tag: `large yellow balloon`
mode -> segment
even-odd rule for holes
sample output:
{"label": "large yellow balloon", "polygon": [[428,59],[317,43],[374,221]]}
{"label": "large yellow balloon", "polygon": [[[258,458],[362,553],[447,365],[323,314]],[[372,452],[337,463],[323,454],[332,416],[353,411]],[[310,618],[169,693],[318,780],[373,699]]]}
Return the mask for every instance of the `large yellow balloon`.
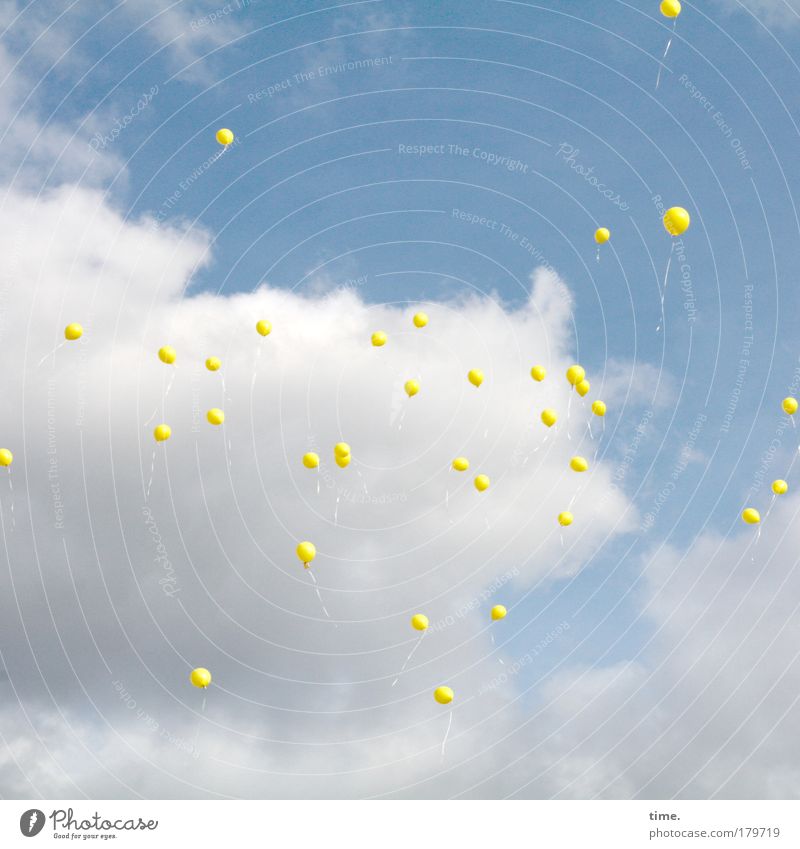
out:
{"label": "large yellow balloon", "polygon": [[610,232],[608,228],[603,227],[597,229],[594,236],[595,240],[598,244],[602,244],[606,242],[610,239]]}
{"label": "large yellow balloon", "polygon": [[475,477],[474,484],[475,488],[480,492],[482,492],[489,488],[490,484],[490,480],[489,477],[483,474],[481,474]]}
{"label": "large yellow balloon", "polygon": [[441,686],[436,688],[433,695],[435,700],[440,704],[445,705],[453,701],[454,695],[453,690],[449,687],[445,686]]}
{"label": "large yellow balloon", "polygon": [[161,361],[166,364],[172,364],[175,362],[177,355],[175,349],[169,346],[164,346],[158,350],[158,356]]}
{"label": "large yellow balloon", "polygon": [[677,0],[663,0],[660,4],[660,11],[663,16],[672,19],[677,18],[681,11],[681,3]]}
{"label": "large yellow balloon", "polygon": [[303,455],[303,464],[306,468],[311,469],[318,468],[320,462],[319,457],[316,453],[310,452]]}
{"label": "large yellow balloon", "polygon": [[404,387],[406,394],[410,397],[412,397],[418,393],[420,389],[419,383],[415,380],[410,380],[405,383]]}
{"label": "large yellow balloon", "polygon": [[476,387],[480,387],[484,379],[483,371],[477,369],[473,369],[468,372],[468,379],[470,383]]}
{"label": "large yellow balloon", "polygon": [[336,458],[349,457],[351,454],[351,449],[350,445],[344,442],[339,442],[334,447],[334,454]]}
{"label": "large yellow balloon", "polygon": [[419,631],[423,631],[427,629],[429,624],[428,618],[423,614],[418,613],[412,616],[411,620],[411,624],[414,629]]}
{"label": "large yellow balloon", "polygon": [[216,135],[216,139],[219,144],[226,146],[232,143],[234,139],[234,134],[230,129],[222,128],[217,131]]}
{"label": "large yellow balloon", "polygon": [[588,470],[588,461],[584,457],[578,456],[574,456],[570,461],[570,466],[573,471],[580,472],[584,472]]}
{"label": "large yellow balloon", "polygon": [[212,678],[211,674],[207,668],[195,668],[190,675],[190,681],[195,687],[205,689],[210,685]]}
{"label": "large yellow balloon", "polygon": [[557,415],[554,409],[548,408],[543,410],[541,414],[541,420],[546,426],[551,427],[556,423],[557,419]]}
{"label": "large yellow balloon", "polygon": [[691,219],[689,213],[684,208],[678,207],[673,207],[668,209],[663,218],[663,224],[668,233],[673,236],[679,236],[689,228]]}
{"label": "large yellow balloon", "polygon": [[314,559],[316,555],[316,549],[313,543],[305,541],[298,544],[296,551],[298,557],[304,565],[305,568],[309,568],[310,564]]}
{"label": "large yellow balloon", "polygon": [[531,376],[535,381],[540,382],[544,380],[546,376],[546,370],[543,366],[539,365],[534,365],[531,370]]}
{"label": "large yellow balloon", "polygon": [[571,366],[567,370],[566,375],[568,382],[574,386],[576,385],[585,378],[585,370],[579,365],[576,364]]}
{"label": "large yellow balloon", "polygon": [[165,424],[158,424],[154,430],[154,437],[156,441],[161,442],[165,441],[169,439],[171,435],[171,429],[169,425]]}
{"label": "large yellow balloon", "polygon": [[258,321],[256,325],[256,329],[259,334],[264,337],[268,336],[271,333],[272,327],[271,323],[268,321],[263,319]]}
{"label": "large yellow balloon", "polygon": [[224,413],[221,409],[217,408],[211,408],[207,413],[207,419],[210,424],[217,426],[223,423],[225,418]]}
{"label": "large yellow balloon", "polygon": [[371,342],[374,347],[381,347],[385,345],[388,338],[386,333],[382,331],[377,331],[372,334]]}
{"label": "large yellow balloon", "polygon": [[210,357],[204,362],[207,370],[214,372],[220,369],[221,365],[221,360],[215,357]]}
{"label": "large yellow balloon", "polygon": [[492,620],[497,621],[502,619],[506,617],[507,613],[507,609],[502,605],[495,605],[491,611],[491,616]]}
{"label": "large yellow balloon", "polygon": [[13,461],[13,455],[11,451],[5,448],[0,449],[0,465],[5,467],[10,466]]}
{"label": "large yellow balloon", "polygon": [[572,524],[574,519],[572,513],[568,511],[564,511],[558,515],[558,521],[561,526],[568,526]]}
{"label": "large yellow balloon", "polygon": [[784,399],[782,403],[783,410],[788,414],[792,415],[797,412],[798,408],[798,401],[793,397],[789,396]]}
{"label": "large yellow balloon", "polygon": [[753,508],[746,508],[742,513],[742,518],[745,523],[750,524],[759,524],[761,520],[759,511]]}
{"label": "large yellow balloon", "polygon": [[424,328],[428,324],[429,320],[428,316],[423,311],[414,315],[413,320],[413,324],[418,328]]}
{"label": "large yellow balloon", "polygon": [[469,462],[467,458],[463,457],[456,457],[452,463],[452,467],[454,470],[462,472],[468,470],[469,466]]}
{"label": "large yellow balloon", "polygon": [[596,415],[600,417],[605,416],[606,412],[606,406],[604,402],[599,400],[595,400],[592,404],[592,412]]}
{"label": "large yellow balloon", "polygon": [[589,393],[590,389],[590,382],[585,378],[575,385],[576,392],[582,397],[584,397]]}
{"label": "large yellow balloon", "polygon": [[64,332],[65,338],[70,341],[74,341],[80,338],[83,333],[83,327],[78,323],[72,323],[67,325]]}
{"label": "large yellow balloon", "polygon": [[778,479],[772,482],[772,491],[776,494],[785,494],[788,490],[788,483],[782,479]]}

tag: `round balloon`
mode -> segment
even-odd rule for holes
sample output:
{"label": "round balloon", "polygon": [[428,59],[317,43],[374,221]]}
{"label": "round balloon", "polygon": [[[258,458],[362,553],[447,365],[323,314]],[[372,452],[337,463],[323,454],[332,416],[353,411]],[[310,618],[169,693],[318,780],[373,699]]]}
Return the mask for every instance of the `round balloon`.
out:
{"label": "round balloon", "polygon": [[530,374],[535,381],[540,382],[544,380],[546,376],[546,371],[544,367],[540,365],[536,365],[532,367]]}
{"label": "round balloon", "polygon": [[0,465],[5,467],[10,466],[13,461],[13,455],[11,451],[5,448],[0,449]]}
{"label": "round balloon", "polygon": [[597,416],[601,417],[605,416],[606,412],[606,407],[605,403],[599,400],[595,400],[592,404],[592,412]]}
{"label": "round balloon", "polygon": [[606,242],[610,239],[610,230],[604,227],[596,229],[594,236],[595,240],[598,244],[602,244]]}
{"label": "round balloon", "polygon": [[576,392],[582,397],[584,397],[589,393],[590,389],[590,382],[585,378],[575,385]]}
{"label": "round balloon", "polygon": [[190,681],[195,687],[205,689],[210,685],[212,678],[211,674],[207,668],[194,668],[190,675]]}
{"label": "round balloon", "polygon": [[475,488],[480,492],[482,492],[489,488],[490,484],[490,480],[489,477],[483,474],[481,474],[475,477],[474,484]]}
{"label": "round balloon", "polygon": [[161,361],[166,364],[172,364],[175,362],[177,355],[175,349],[169,346],[164,346],[158,350],[158,356]]}
{"label": "round balloon", "polygon": [[428,324],[429,320],[428,316],[423,311],[414,315],[413,319],[413,323],[415,327],[420,328],[424,328]]}
{"label": "round balloon", "polygon": [[565,511],[560,513],[558,517],[558,521],[561,526],[568,526],[572,524],[574,519],[572,513],[568,511]]}
{"label": "round balloon", "polygon": [[783,410],[788,414],[792,415],[797,412],[798,406],[798,402],[795,398],[790,396],[785,398],[782,403]]}
{"label": "round balloon", "polygon": [[491,611],[491,618],[495,621],[500,620],[506,617],[507,613],[507,609],[502,605],[495,605]]}
{"label": "round balloon", "polygon": [[663,0],[660,4],[660,11],[663,16],[672,19],[677,18],[681,11],[681,3],[677,0]]}
{"label": "round balloon", "polygon": [[345,455],[343,456],[336,456],[335,459],[336,464],[341,468],[345,468],[349,466],[351,462],[351,455]]}
{"label": "round balloon", "polygon": [[435,689],[434,694],[434,699],[440,704],[445,705],[453,701],[454,695],[453,691],[450,687],[444,686],[440,686]]}
{"label": "round balloon", "polygon": [[452,467],[454,470],[462,472],[468,470],[469,466],[469,461],[464,457],[456,457],[452,463]]}
{"label": "round balloon", "polygon": [[205,365],[208,371],[214,372],[220,369],[221,365],[221,360],[215,357],[211,357],[205,360]]}
{"label": "round balloon", "polygon": [[418,393],[420,389],[419,383],[415,380],[410,380],[405,383],[404,387],[406,394],[410,397],[412,397]]}
{"label": "round balloon", "polygon": [[411,624],[414,629],[419,631],[423,631],[427,629],[429,624],[428,618],[423,614],[418,613],[412,616],[411,620]]}
{"label": "round balloon", "polygon": [[217,408],[213,408],[207,411],[207,419],[210,424],[217,426],[223,423],[225,418],[224,413],[221,409]]}
{"label": "round balloon", "polygon": [[468,379],[471,384],[476,387],[480,387],[484,379],[483,371],[477,369],[473,369],[468,372]]}
{"label": "round balloon", "polygon": [[668,209],[663,218],[664,227],[671,236],[679,236],[689,228],[691,219],[689,213],[684,208],[678,207],[673,207]]}
{"label": "round balloon", "polygon": [[307,569],[316,556],[316,549],[313,543],[305,541],[298,544],[296,551],[298,557]]}
{"label": "round balloon", "polygon": [[376,347],[381,347],[385,345],[388,338],[386,333],[382,331],[377,331],[372,334],[371,341],[372,345]]}
{"label": "round balloon", "polygon": [[303,464],[306,468],[310,469],[314,469],[318,468],[320,460],[318,454],[311,452],[309,452],[303,455]]}
{"label": "round balloon", "polygon": [[165,424],[158,424],[154,430],[154,437],[156,441],[161,442],[165,441],[169,439],[171,435],[171,429],[169,425]]}
{"label": "round balloon", "polygon": [[584,457],[578,456],[574,456],[570,461],[570,466],[573,471],[580,472],[584,472],[588,470],[588,461]]}
{"label": "round balloon", "polygon": [[576,364],[571,366],[567,369],[566,376],[569,383],[575,386],[585,378],[585,370],[579,365]]}
{"label": "round balloon", "polygon": [[344,442],[339,442],[334,447],[334,456],[340,458],[345,457],[349,457],[351,454],[351,449],[350,445]]}
{"label": "round balloon", "polygon": [[269,321],[262,319],[257,322],[256,327],[257,332],[263,337],[267,336],[271,333],[272,327],[271,323]]}
{"label": "round balloon", "polygon": [[216,135],[216,139],[220,145],[226,146],[232,143],[234,139],[234,134],[230,129],[222,128],[217,131]]}
{"label": "round balloon", "polygon": [[557,414],[552,408],[548,408],[543,410],[541,414],[541,420],[546,426],[551,427],[556,423],[557,419]]}
{"label": "round balloon", "polygon": [[81,325],[77,323],[73,323],[66,326],[64,333],[66,339],[70,341],[74,341],[80,338],[83,333],[83,329]]}
{"label": "round balloon", "polygon": [[776,494],[785,494],[788,490],[788,483],[782,479],[778,479],[772,482],[772,491]]}
{"label": "round balloon", "polygon": [[746,508],[742,513],[742,518],[745,523],[750,524],[756,524],[760,523],[761,519],[759,511],[753,508]]}

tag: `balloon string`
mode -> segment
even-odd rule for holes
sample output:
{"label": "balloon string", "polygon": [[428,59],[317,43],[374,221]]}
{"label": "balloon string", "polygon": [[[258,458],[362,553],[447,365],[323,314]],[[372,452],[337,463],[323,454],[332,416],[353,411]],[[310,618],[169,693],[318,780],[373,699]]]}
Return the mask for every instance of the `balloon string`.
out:
{"label": "balloon string", "polygon": [[665,300],[668,282],[668,278],[674,247],[674,241],[671,245],[671,249],[666,268],[663,285],[661,289],[660,307],[661,311],[661,318],[655,332],[659,332],[664,322],[665,318],[664,314]]}
{"label": "balloon string", "polygon": [[49,357],[54,356],[57,351],[65,344],[66,344],[66,340],[60,343],[51,351],[42,358],[37,365],[37,368],[41,366]]}
{"label": "balloon string", "polygon": [[[165,404],[174,380],[175,374],[174,369],[169,381],[163,398],[161,402],[161,408],[163,412],[165,409]],[[153,421],[159,410],[159,406],[157,405],[152,414],[144,424],[145,428]],[[173,369],[178,368],[173,365]]]}
{"label": "balloon string", "polygon": [[149,500],[150,492],[152,485],[154,477],[154,471],[156,455],[156,449],[154,448],[153,450],[151,466],[150,476],[147,488],[146,495],[146,500]]}
{"label": "balloon string", "polygon": [[421,643],[424,638],[426,631],[423,631],[419,639],[412,649],[401,668],[398,675],[392,683],[392,688],[396,685],[399,680],[399,678],[405,670],[413,655],[419,647]]}
{"label": "balloon string", "polygon": [[15,528],[14,498],[13,491],[13,480],[11,476],[11,470],[9,467],[8,471],[9,487],[11,507],[10,509],[11,515],[11,530],[13,531]]}
{"label": "balloon string", "polygon": [[322,609],[326,617],[330,619],[330,615],[325,606],[322,600],[320,592],[317,583],[316,579],[312,571],[309,568],[308,573],[314,585],[314,588]]}
{"label": "balloon string", "polygon": [[669,38],[659,65],[659,69],[656,84],[656,90],[658,90],[665,61],[672,42],[677,22],[677,17],[673,23],[672,33]]}
{"label": "balloon string", "polygon": [[194,753],[197,749],[197,745],[199,737],[202,716],[204,713],[206,705],[206,698],[205,687],[203,697],[201,708],[201,717],[198,717],[196,729],[194,739],[192,746],[192,750]]}
{"label": "balloon string", "polygon": [[338,514],[340,499],[340,494],[337,492],[336,502],[334,514],[334,524],[338,526]]}
{"label": "balloon string", "polygon": [[452,708],[449,712],[449,717],[447,726],[445,734],[442,742],[441,753],[442,760],[444,760],[445,750],[446,745],[449,735],[452,723]]}

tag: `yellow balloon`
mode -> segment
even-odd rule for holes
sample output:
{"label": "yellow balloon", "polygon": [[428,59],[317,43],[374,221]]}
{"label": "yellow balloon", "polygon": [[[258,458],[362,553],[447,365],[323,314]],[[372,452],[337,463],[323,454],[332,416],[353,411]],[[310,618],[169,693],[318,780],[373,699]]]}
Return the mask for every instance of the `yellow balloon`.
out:
{"label": "yellow balloon", "polygon": [[788,483],[784,480],[778,479],[772,482],[772,491],[776,494],[785,494],[788,490]]}
{"label": "yellow balloon", "polygon": [[567,369],[566,376],[569,383],[575,386],[585,378],[585,371],[581,366],[576,364],[571,366]]}
{"label": "yellow balloon", "polygon": [[588,470],[588,461],[584,457],[578,456],[574,456],[570,461],[570,466],[573,471],[578,472],[584,472]]}
{"label": "yellow balloon", "polygon": [[469,461],[464,457],[456,457],[452,463],[452,467],[454,470],[462,472],[468,470],[469,466]]}
{"label": "yellow balloon", "polygon": [[414,315],[413,320],[413,324],[418,328],[423,328],[428,324],[429,320],[428,316],[423,311]]}
{"label": "yellow balloon", "polygon": [[225,418],[224,413],[221,409],[217,408],[211,408],[207,413],[207,419],[210,424],[217,426],[223,423]]}
{"label": "yellow balloon", "polygon": [[564,511],[558,515],[558,521],[561,526],[568,526],[572,524],[574,519],[572,513],[568,511]]}
{"label": "yellow balloon", "polygon": [[195,687],[205,689],[210,685],[212,678],[211,674],[208,669],[202,668],[195,668],[190,675],[190,681]]}
{"label": "yellow balloon", "polygon": [[307,569],[311,563],[313,561],[316,555],[316,549],[313,543],[305,541],[298,544],[296,551],[298,557]]}
{"label": "yellow balloon", "polygon": [[502,605],[495,605],[491,611],[491,616],[492,620],[497,621],[502,619],[506,617],[507,613],[507,609]]}
{"label": "yellow balloon", "polygon": [[177,355],[175,349],[169,346],[164,346],[158,350],[158,356],[161,361],[166,364],[172,364],[175,362]]}
{"label": "yellow balloon", "polygon": [[349,457],[351,454],[351,449],[350,445],[344,442],[339,442],[334,447],[334,454],[336,458]]}
{"label": "yellow balloon", "polygon": [[668,233],[673,236],[679,236],[689,228],[691,219],[689,213],[684,208],[678,207],[673,207],[668,209],[663,218],[663,224]]}
{"label": "yellow balloon", "polygon": [[596,243],[601,244],[607,242],[610,238],[610,233],[609,229],[603,227],[597,229],[594,236]]}
{"label": "yellow balloon", "polygon": [[11,451],[5,448],[0,449],[0,465],[5,467],[10,466],[13,461],[13,455]]}
{"label": "yellow balloon", "polygon": [[311,469],[318,468],[320,462],[319,457],[316,453],[310,452],[303,455],[303,464],[306,468]]}
{"label": "yellow balloon", "polygon": [[410,397],[412,397],[418,393],[420,389],[420,386],[418,382],[414,380],[410,380],[405,383],[405,388],[406,394]]}
{"label": "yellow balloon", "polygon": [[72,323],[67,325],[64,332],[65,338],[70,341],[74,341],[80,338],[83,333],[83,327],[78,323]]}
{"label": "yellow balloon", "polygon": [[344,468],[348,467],[351,461],[351,455],[346,455],[341,457],[335,457],[335,461],[340,468]]}
{"label": "yellow balloon", "polygon": [[475,477],[474,484],[475,488],[480,492],[486,491],[490,485],[490,481],[489,477],[483,474],[481,474]]}
{"label": "yellow balloon", "polygon": [[672,19],[677,18],[681,11],[681,3],[677,0],[663,0],[660,4],[660,11],[663,16]]}
{"label": "yellow balloon", "polygon": [[427,629],[429,624],[428,618],[423,614],[414,614],[411,619],[411,624],[413,628],[419,631],[423,631]]}
{"label": "yellow balloon", "polygon": [[436,688],[433,695],[435,700],[440,704],[445,705],[453,701],[454,695],[453,690],[449,687],[445,686],[441,686]]}
{"label": "yellow balloon", "polygon": [[219,144],[226,146],[232,143],[234,139],[234,134],[230,129],[222,128],[217,131],[216,135],[216,139]]}
{"label": "yellow balloon", "polygon": [[575,388],[578,394],[582,397],[586,396],[590,390],[590,382],[584,378],[583,380],[576,384]]}
{"label": "yellow balloon", "polygon": [[546,371],[544,367],[540,365],[536,365],[532,367],[530,374],[535,381],[540,382],[544,380],[546,376]]}
{"label": "yellow balloon", "polygon": [[272,327],[271,323],[268,321],[263,319],[258,321],[256,325],[256,329],[259,334],[264,337],[268,336],[271,333]]}
{"label": "yellow balloon", "polygon": [[551,408],[547,408],[541,412],[541,420],[546,426],[551,427],[556,423],[557,419],[557,415],[555,411]]}
{"label": "yellow balloon", "polygon": [[596,415],[600,417],[605,416],[606,412],[606,407],[605,403],[599,400],[595,400],[592,404],[592,412]]}
{"label": "yellow balloon", "polygon": [[220,369],[221,365],[221,361],[215,357],[211,357],[205,360],[205,365],[208,370],[214,372]]}
{"label": "yellow balloon", "polygon": [[374,347],[381,347],[385,345],[388,338],[386,333],[382,331],[377,331],[372,334],[371,342]]}
{"label": "yellow balloon", "polygon": [[797,411],[798,407],[798,402],[795,398],[790,396],[785,398],[782,403],[783,410],[789,415],[793,415]]}
{"label": "yellow balloon", "polygon": [[746,508],[742,514],[742,518],[745,523],[750,524],[759,524],[761,520],[759,511],[753,508]]}
{"label": "yellow balloon", "polygon": [[468,379],[470,383],[476,387],[480,387],[484,379],[483,371],[477,369],[473,369],[468,372]]}
{"label": "yellow balloon", "polygon": [[165,441],[169,439],[171,435],[171,429],[169,425],[165,424],[158,424],[154,430],[154,437],[156,441],[161,442]]}

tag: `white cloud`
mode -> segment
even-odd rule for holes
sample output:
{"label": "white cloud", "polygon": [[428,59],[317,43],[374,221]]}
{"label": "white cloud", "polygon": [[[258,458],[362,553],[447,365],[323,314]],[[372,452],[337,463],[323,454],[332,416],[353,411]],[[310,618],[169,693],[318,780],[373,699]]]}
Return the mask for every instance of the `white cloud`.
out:
{"label": "white cloud", "polygon": [[745,10],[752,13],[767,25],[783,27],[796,25],[800,20],[800,0],[725,0],[725,4],[730,11],[740,11]]}

